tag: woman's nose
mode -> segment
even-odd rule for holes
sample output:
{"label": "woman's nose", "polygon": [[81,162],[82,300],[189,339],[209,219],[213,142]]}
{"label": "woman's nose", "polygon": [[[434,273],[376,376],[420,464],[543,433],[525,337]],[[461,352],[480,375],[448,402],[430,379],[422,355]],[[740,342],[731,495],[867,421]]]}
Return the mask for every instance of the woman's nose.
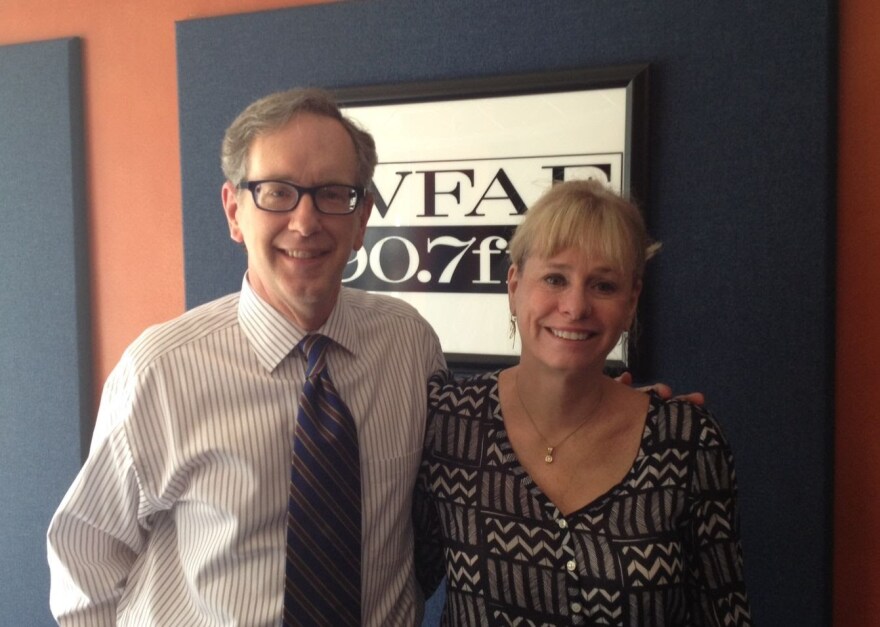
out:
{"label": "woman's nose", "polygon": [[586,290],[574,289],[569,289],[561,296],[560,303],[560,310],[571,318],[575,320],[588,317],[592,311],[592,306],[589,294]]}

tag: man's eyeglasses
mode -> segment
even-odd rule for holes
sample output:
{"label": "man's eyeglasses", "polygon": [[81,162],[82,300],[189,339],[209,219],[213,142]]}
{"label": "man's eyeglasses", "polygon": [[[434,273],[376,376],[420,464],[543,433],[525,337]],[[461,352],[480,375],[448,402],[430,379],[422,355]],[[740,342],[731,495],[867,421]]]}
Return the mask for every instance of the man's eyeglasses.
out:
{"label": "man's eyeglasses", "polygon": [[352,213],[365,194],[365,188],[338,184],[332,184],[309,187],[300,186],[286,181],[266,180],[244,181],[237,187],[250,190],[256,205],[259,209],[271,212],[289,212],[295,209],[304,195],[310,195],[316,208],[320,213],[332,215],[343,215]]}

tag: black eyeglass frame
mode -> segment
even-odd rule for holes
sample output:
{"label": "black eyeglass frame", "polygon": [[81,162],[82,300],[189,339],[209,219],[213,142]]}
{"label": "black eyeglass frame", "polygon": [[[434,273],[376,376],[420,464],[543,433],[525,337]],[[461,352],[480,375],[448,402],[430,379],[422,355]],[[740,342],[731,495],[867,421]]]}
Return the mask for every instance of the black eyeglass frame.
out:
{"label": "black eyeglass frame", "polygon": [[[313,204],[318,212],[324,215],[338,216],[343,215],[349,215],[355,211],[366,195],[366,187],[335,183],[331,183],[308,187],[299,185],[286,180],[269,179],[251,181],[243,181],[238,184],[237,188],[241,190],[249,189],[255,205],[261,210],[271,213],[289,213],[297,208],[304,195],[308,195],[312,197]],[[260,185],[267,183],[276,183],[288,186],[296,190],[298,196],[295,203],[290,209],[280,210],[268,209],[259,204],[256,194],[256,188]],[[323,188],[340,187],[355,191],[355,198],[348,211],[342,212],[327,212],[322,210],[316,194]]]}

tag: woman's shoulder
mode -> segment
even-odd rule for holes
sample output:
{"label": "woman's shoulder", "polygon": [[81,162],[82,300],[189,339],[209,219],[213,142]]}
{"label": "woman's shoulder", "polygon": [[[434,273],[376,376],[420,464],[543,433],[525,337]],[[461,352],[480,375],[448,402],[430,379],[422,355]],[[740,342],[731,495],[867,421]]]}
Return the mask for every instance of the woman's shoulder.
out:
{"label": "woman's shoulder", "polygon": [[459,390],[478,389],[496,385],[498,379],[499,371],[494,371],[475,373],[458,373],[449,369],[444,369],[433,374],[429,381],[429,385],[433,388],[446,391],[453,390]]}
{"label": "woman's shoulder", "polygon": [[499,371],[463,374],[454,372],[450,370],[437,371],[430,379],[428,385],[429,404],[434,408],[446,406],[457,408],[461,406],[461,401],[465,399],[473,399],[473,401],[480,401],[488,397],[497,397],[497,387]]}
{"label": "woman's shoulder", "polygon": [[728,446],[720,424],[712,412],[705,407],[683,399],[674,399],[664,400],[652,393],[649,418],[649,425],[653,426],[651,437],[659,442],[678,442],[689,447],[710,448],[717,446]]}

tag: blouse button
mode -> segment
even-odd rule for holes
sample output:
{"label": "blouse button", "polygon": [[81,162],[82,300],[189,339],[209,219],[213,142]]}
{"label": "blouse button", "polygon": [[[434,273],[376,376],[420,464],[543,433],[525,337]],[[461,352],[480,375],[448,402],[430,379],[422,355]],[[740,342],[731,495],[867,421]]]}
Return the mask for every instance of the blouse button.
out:
{"label": "blouse button", "polygon": [[566,568],[571,572],[575,571],[576,567],[577,566],[575,561],[573,560],[569,560],[566,565]]}
{"label": "blouse button", "polygon": [[577,602],[575,602],[571,604],[570,608],[572,612],[572,613],[577,614],[581,612],[583,608],[581,604]]}
{"label": "blouse button", "polygon": [[568,528],[567,527],[567,521],[564,519],[560,519],[559,518],[558,523],[559,528],[564,529]]}

